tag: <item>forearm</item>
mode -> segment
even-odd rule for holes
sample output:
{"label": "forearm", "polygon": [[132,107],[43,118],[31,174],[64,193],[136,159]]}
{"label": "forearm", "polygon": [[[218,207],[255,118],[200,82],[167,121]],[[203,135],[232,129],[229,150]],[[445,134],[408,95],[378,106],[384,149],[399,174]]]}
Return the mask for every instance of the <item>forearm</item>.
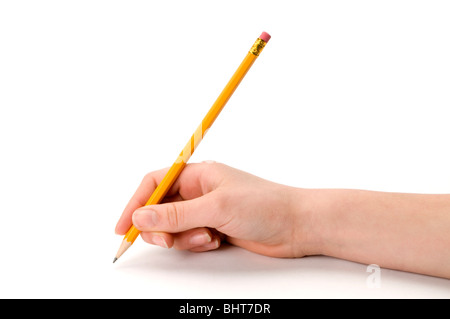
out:
{"label": "forearm", "polygon": [[376,264],[382,267],[443,277],[450,278],[450,195],[404,194],[354,190],[300,190],[303,194],[302,198],[308,198],[308,204],[302,206],[308,211],[311,224],[311,236],[317,248],[317,253],[368,264]]}

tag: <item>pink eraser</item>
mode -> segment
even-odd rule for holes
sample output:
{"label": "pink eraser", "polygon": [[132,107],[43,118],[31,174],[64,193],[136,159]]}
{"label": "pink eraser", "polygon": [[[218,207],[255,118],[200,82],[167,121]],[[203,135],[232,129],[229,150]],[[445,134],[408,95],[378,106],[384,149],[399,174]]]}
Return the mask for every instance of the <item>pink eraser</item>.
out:
{"label": "pink eraser", "polygon": [[262,32],[262,33],[259,37],[259,38],[267,43],[270,39],[271,37],[268,33],[264,32]]}

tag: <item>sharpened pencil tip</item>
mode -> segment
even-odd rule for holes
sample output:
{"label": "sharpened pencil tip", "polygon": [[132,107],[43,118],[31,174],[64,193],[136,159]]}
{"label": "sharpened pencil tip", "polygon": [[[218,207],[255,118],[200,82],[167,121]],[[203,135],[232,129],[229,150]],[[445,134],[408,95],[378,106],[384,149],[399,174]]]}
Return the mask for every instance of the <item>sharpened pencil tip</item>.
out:
{"label": "sharpened pencil tip", "polygon": [[118,259],[119,258],[114,258],[113,263],[115,263]]}

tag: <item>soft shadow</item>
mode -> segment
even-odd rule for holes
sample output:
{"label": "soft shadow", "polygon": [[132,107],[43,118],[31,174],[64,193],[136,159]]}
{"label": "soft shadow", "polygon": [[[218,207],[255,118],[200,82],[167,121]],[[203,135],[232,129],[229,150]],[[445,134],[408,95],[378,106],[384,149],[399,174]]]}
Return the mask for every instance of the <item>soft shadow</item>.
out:
{"label": "soft shadow", "polygon": [[[288,275],[294,280],[304,280],[312,277],[317,278],[318,282],[326,280],[328,282],[357,282],[364,288],[366,278],[371,274],[367,272],[367,265],[326,256],[312,256],[301,258],[276,258],[259,255],[231,245],[223,244],[218,250],[201,253],[195,253],[151,246],[141,250],[132,256],[120,260],[116,267],[123,271],[137,272],[145,276],[151,276],[156,272],[162,271],[168,275],[177,274],[200,276],[205,275],[229,275],[246,276],[250,274],[255,275]],[[447,294],[450,290],[450,281],[446,279],[382,268],[382,283],[384,290],[391,286],[410,286],[414,289],[433,289]]]}
{"label": "soft shadow", "polygon": [[230,272],[234,273],[268,271],[282,268],[289,269],[298,269],[298,259],[285,259],[262,256],[228,244],[223,244],[220,248],[214,251],[199,253],[195,253],[187,251],[179,251],[172,249],[169,250],[156,247],[149,247],[149,249],[140,251],[131,258],[121,261],[120,269],[137,269],[151,272],[157,270],[163,270],[171,272],[200,273],[207,271],[211,273]]}
{"label": "soft shadow", "polygon": [[263,256],[229,244],[222,244],[219,249],[212,251],[200,253],[195,253],[187,251],[179,251],[172,249],[162,249],[158,247],[151,246],[134,254],[131,258],[125,258],[116,267],[125,270],[137,270],[145,272],[153,272],[156,270],[163,270],[169,272],[198,273],[220,273],[224,272],[231,273],[247,273],[270,272],[276,270],[310,273],[322,272],[323,274],[340,273],[352,273],[356,271],[365,275],[365,265],[325,256],[312,256],[301,258],[279,258]]}

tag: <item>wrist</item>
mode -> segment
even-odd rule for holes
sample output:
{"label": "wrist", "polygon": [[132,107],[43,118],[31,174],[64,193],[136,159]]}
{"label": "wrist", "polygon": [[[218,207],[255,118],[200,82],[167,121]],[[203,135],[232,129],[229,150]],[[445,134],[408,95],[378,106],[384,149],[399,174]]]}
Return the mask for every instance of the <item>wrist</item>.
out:
{"label": "wrist", "polygon": [[291,212],[294,216],[294,229],[293,244],[296,257],[300,257],[310,255],[321,255],[326,253],[327,249],[327,237],[331,234],[326,234],[327,230],[327,219],[330,214],[329,212],[333,206],[331,202],[332,198],[325,195],[324,190],[316,189],[292,188],[290,190],[291,205]]}

